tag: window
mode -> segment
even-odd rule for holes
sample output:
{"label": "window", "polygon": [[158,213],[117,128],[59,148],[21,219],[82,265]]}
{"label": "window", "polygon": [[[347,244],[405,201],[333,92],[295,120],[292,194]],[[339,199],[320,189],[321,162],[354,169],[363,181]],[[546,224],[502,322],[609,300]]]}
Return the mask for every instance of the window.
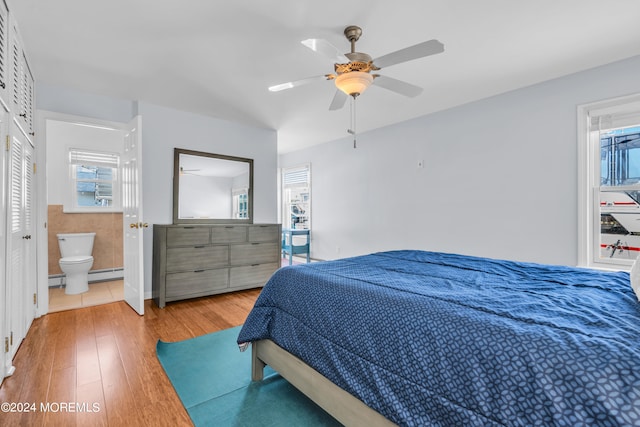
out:
{"label": "window", "polygon": [[121,211],[119,184],[119,155],[114,153],[99,152],[77,149],[69,149],[69,175],[70,179],[69,192],[69,200],[65,207],[65,212],[108,212]]}
{"label": "window", "polygon": [[282,220],[283,228],[304,229],[311,229],[311,198],[310,165],[307,164],[302,166],[290,168],[286,168],[282,170],[282,189],[283,211]]}
{"label": "window", "polygon": [[248,219],[248,188],[244,188],[240,189],[232,189],[233,206],[233,210],[232,219]]}
{"label": "window", "polygon": [[579,220],[580,228],[579,239],[579,261],[581,265],[594,267],[627,268],[640,254],[640,95],[591,104],[579,107],[579,130]]}

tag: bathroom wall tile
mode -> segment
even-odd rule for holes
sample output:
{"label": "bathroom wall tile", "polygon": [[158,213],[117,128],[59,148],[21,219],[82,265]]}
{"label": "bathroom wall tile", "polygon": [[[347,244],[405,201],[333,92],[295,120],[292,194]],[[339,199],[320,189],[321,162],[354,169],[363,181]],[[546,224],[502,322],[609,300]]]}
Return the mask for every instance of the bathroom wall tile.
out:
{"label": "bathroom wall tile", "polygon": [[116,225],[114,228],[113,238],[115,242],[119,242],[116,244],[114,244],[114,265],[120,266],[124,266],[123,247],[124,238],[123,235],[123,214],[119,213],[114,215],[114,222]]}
{"label": "bathroom wall tile", "polygon": [[47,223],[48,231],[48,271],[49,275],[56,274],[61,274],[62,272],[59,267],[58,262],[61,256],[60,253],[56,234],[60,232],[63,219],[62,205],[48,205],[48,219]]}
{"label": "bathroom wall tile", "polygon": [[123,244],[122,233],[122,213],[82,213],[64,214],[62,205],[48,205],[48,235],[49,239],[48,250],[49,259],[48,261],[49,275],[62,274],[58,262],[61,257],[56,234],[61,233],[96,232],[93,251],[94,263],[91,270],[96,270],[123,267],[122,248]]}

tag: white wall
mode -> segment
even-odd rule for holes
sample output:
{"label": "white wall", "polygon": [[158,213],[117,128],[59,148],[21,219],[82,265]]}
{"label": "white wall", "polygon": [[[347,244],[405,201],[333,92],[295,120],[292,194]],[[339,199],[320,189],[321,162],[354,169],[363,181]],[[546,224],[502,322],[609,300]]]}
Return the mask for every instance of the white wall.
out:
{"label": "white wall", "polygon": [[180,209],[178,214],[180,218],[232,218],[232,178],[224,177],[200,176],[185,174],[180,177],[179,193],[180,197]]}
{"label": "white wall", "polygon": [[[413,248],[546,263],[575,265],[577,261],[577,154],[576,109],[579,104],[640,92],[640,56],[627,60],[557,79],[359,135],[356,150],[350,137],[280,156],[279,167],[289,167],[310,162],[312,174],[312,255],[323,260],[390,249]],[[424,168],[418,168],[418,160],[424,160]],[[367,102],[365,93],[358,102]]]}
{"label": "white wall", "polygon": [[[137,113],[142,116],[143,157],[141,164],[143,172],[143,221],[151,224],[170,224],[172,220],[172,191],[173,151],[174,147],[254,159],[254,222],[275,222],[277,213],[276,201],[277,197],[277,144],[276,131],[251,127],[213,118],[146,103],[110,98],[43,84],[37,82],[37,109],[124,123],[128,123]],[[145,297],[149,299],[151,292],[152,227],[144,230]]]}
{"label": "white wall", "polygon": [[[254,223],[276,222],[276,196],[277,146],[275,131],[256,128],[146,103],[140,101],[137,105],[137,113],[142,116],[143,164],[143,210],[144,221],[150,224],[172,224],[172,199],[174,148],[180,148],[254,159]],[[151,291],[152,231],[148,230],[144,235],[145,261],[145,291]]]}
{"label": "white wall", "polygon": [[48,204],[53,205],[62,205],[69,199],[69,195],[65,193],[67,189],[67,180],[69,172],[68,159],[69,148],[81,148],[99,151],[103,151],[121,154],[123,150],[123,136],[121,131],[98,128],[54,120],[47,120],[46,127],[47,174]]}

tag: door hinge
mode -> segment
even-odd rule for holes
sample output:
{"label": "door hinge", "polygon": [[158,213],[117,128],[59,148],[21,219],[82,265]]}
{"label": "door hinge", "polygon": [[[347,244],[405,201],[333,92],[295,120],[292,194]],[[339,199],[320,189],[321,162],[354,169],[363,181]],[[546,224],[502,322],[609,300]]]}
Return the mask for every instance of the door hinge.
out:
{"label": "door hinge", "polygon": [[13,346],[13,332],[11,332],[10,335],[10,339],[9,341],[11,346]]}
{"label": "door hinge", "polygon": [[7,134],[6,137],[6,151],[9,151],[10,149],[10,135]]}
{"label": "door hinge", "polygon": [[36,163],[33,163],[33,173],[36,174],[37,172],[37,168]]}
{"label": "door hinge", "polygon": [[9,338],[7,337],[5,337],[5,353],[8,353],[9,351]]}
{"label": "door hinge", "polygon": [[37,303],[37,293],[34,293],[33,296],[33,304],[36,305]]}

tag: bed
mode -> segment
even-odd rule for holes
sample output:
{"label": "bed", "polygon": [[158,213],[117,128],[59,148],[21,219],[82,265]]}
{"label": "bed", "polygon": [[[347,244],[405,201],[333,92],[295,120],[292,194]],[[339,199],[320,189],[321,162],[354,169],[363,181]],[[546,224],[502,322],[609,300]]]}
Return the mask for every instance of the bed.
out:
{"label": "bed", "polygon": [[267,363],[345,425],[420,425],[464,426],[598,425],[617,426],[640,425],[640,304],[630,284],[630,274],[526,263],[433,252],[405,250],[384,252],[332,261],[285,267],[277,271],[264,287],[237,338],[241,350],[253,343],[253,379],[260,380],[262,367]]}

